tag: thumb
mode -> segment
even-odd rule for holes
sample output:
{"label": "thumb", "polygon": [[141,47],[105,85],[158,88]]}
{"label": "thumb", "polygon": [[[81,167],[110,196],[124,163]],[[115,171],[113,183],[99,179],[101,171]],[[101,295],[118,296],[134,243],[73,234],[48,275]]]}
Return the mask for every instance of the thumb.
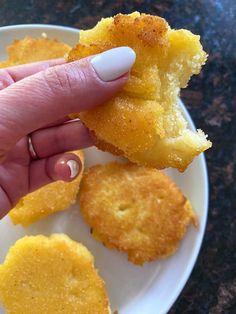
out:
{"label": "thumb", "polygon": [[87,110],[104,102],[118,92],[126,81],[128,77],[127,73],[132,66],[135,60],[135,53],[130,47],[119,47],[107,51],[95,56],[70,63],[56,66],[23,79],[16,83],[11,85],[0,92],[0,152],[4,147],[4,142],[8,147],[15,144],[19,139],[35,130],[40,128],[73,112],[78,112]]}

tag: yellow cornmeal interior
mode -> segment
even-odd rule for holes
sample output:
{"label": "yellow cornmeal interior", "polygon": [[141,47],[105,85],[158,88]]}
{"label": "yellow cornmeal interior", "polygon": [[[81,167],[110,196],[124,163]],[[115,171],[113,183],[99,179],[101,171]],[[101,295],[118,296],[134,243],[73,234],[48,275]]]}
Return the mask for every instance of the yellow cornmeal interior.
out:
{"label": "yellow cornmeal interior", "polygon": [[50,238],[41,235],[35,236],[27,236],[17,241],[7,255],[4,264],[0,265],[0,302],[4,305],[7,314],[96,314],[106,314],[110,313],[109,306],[109,302],[103,281],[98,274],[94,266],[93,256],[83,245],[73,241],[68,236],[56,234],[49,237]]}
{"label": "yellow cornmeal interior", "polygon": [[74,153],[80,158],[82,167],[81,171],[78,177],[74,180],[70,182],[57,181],[47,185],[27,195],[21,199],[15,207],[11,210],[9,214],[11,219],[14,224],[20,224],[26,227],[31,224],[53,213],[64,210],[70,206],[70,205],[74,204],[79,190],[80,183],[83,173],[84,163],[84,159],[82,151],[74,151]]}
{"label": "yellow cornmeal interior", "polygon": [[142,165],[152,166],[160,169],[173,166],[183,172],[192,161],[194,157],[211,146],[205,135],[202,131],[193,132],[187,129],[187,124],[177,104],[177,98],[181,88],[185,87],[193,74],[198,74],[208,55],[203,51],[200,41],[200,37],[185,29],[175,30],[171,29],[166,21],[159,17],[135,12],[129,15],[120,14],[112,18],[102,19],[93,29],[80,32],[80,40],[77,46],[70,51],[68,60],[72,61],[119,46],[129,46],[135,50],[137,58],[131,71],[129,80],[120,93],[103,105],[78,115],[81,119],[94,134],[99,148],[118,154],[123,155],[132,161]]}

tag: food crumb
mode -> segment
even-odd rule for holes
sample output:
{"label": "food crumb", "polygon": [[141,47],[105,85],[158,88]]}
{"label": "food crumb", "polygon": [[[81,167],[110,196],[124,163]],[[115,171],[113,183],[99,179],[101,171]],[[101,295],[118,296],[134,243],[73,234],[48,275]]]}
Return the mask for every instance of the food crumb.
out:
{"label": "food crumb", "polygon": [[44,32],[42,32],[41,36],[46,39],[48,38],[47,34]]}

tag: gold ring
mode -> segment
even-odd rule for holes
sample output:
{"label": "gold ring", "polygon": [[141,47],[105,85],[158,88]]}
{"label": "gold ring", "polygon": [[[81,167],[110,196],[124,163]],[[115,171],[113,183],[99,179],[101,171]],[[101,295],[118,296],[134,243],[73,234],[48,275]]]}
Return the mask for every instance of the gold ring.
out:
{"label": "gold ring", "polygon": [[38,158],[38,157],[33,145],[31,135],[28,135],[28,147],[29,153],[31,157],[33,160],[37,160]]}

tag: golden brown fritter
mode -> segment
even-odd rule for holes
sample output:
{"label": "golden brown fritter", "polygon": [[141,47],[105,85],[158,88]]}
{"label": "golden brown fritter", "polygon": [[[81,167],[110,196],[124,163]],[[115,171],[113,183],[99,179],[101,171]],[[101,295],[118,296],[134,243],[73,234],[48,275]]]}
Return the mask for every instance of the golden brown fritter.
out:
{"label": "golden brown fritter", "polygon": [[113,18],[102,19],[93,29],[80,32],[80,43],[70,51],[68,61],[72,61],[119,46],[129,46],[135,50],[137,58],[131,72],[129,80],[120,93],[103,105],[77,115],[96,136],[96,145],[101,149],[125,156],[130,160],[141,165],[151,166],[160,169],[168,167],[173,167],[183,171],[192,162],[193,158],[211,146],[211,142],[207,140],[205,135],[201,130],[194,132],[187,129],[187,125],[176,102],[181,88],[186,87],[191,75],[200,73],[201,67],[205,62],[207,57],[200,43],[200,37],[185,29],[175,30],[171,29],[166,21],[160,17],[143,14],[136,12],[129,15],[118,14]]}
{"label": "golden brown fritter", "polygon": [[80,206],[81,212],[85,220],[92,229],[92,233],[94,237],[101,241],[109,248],[114,248],[127,253],[129,261],[141,265],[146,262],[151,261],[168,256],[174,253],[178,247],[181,240],[185,235],[188,225],[192,223],[197,226],[197,218],[189,202],[176,185],[169,177],[162,172],[153,168],[141,167],[134,164],[121,164],[114,162],[104,165],[98,165],[90,168],[84,175],[82,182],[80,193]]}
{"label": "golden brown fritter", "polygon": [[27,195],[21,199],[15,207],[11,210],[9,214],[11,219],[14,224],[20,224],[26,227],[27,226],[53,213],[67,209],[71,205],[75,203],[76,199],[79,189],[81,179],[83,174],[84,164],[84,156],[82,151],[74,151],[74,153],[80,158],[82,167],[81,171],[78,177],[74,180],[70,182],[58,181],[47,185]]}
{"label": "golden brown fritter", "polygon": [[50,238],[41,235],[35,236],[27,236],[17,241],[10,250],[5,260],[4,264],[0,265],[0,301],[4,306],[8,314],[96,314],[110,314],[109,303],[103,280],[99,276],[94,266],[93,256],[83,245],[73,241],[68,236],[56,234],[49,237]]}
{"label": "golden brown fritter", "polygon": [[33,38],[26,36],[25,38],[20,40],[15,40],[8,48],[7,46],[8,59],[4,61],[0,62],[0,68],[12,66],[34,62],[52,59],[58,58],[62,58],[70,51],[71,47],[66,44],[53,39],[43,38]]}

